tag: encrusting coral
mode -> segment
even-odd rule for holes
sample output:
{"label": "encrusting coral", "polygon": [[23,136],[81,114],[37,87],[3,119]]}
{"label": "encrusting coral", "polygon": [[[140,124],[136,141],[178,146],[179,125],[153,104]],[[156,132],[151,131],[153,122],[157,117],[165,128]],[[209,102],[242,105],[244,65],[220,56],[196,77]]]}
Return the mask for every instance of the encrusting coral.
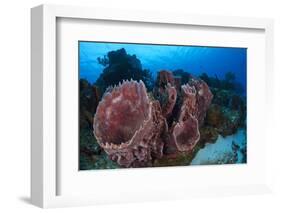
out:
{"label": "encrusting coral", "polygon": [[112,160],[117,162],[121,167],[139,167],[152,165],[155,159],[160,159],[164,156],[174,155],[191,152],[200,139],[199,127],[204,121],[207,109],[211,103],[213,96],[208,86],[203,80],[197,79],[191,76],[189,82],[180,86],[180,79],[174,77],[172,72],[163,70],[158,73],[157,81],[153,93],[154,98],[149,95],[143,82],[132,81],[124,81],[116,87],[107,89],[97,108],[94,120],[94,133],[98,143],[102,147]]}

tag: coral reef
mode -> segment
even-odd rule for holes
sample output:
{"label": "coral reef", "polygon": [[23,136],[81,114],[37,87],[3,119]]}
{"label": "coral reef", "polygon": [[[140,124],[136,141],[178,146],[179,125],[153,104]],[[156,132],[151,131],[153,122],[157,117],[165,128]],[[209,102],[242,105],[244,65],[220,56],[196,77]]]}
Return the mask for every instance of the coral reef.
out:
{"label": "coral reef", "polygon": [[[246,81],[241,81],[245,76],[230,66],[226,68],[233,71],[227,72],[209,68],[203,64],[199,67],[187,66],[175,63],[176,68],[194,69],[189,71],[181,69],[165,70],[157,71],[166,65],[166,61],[149,59],[145,60],[143,64],[151,69],[152,73],[148,69],[144,69],[141,62],[137,56],[129,53],[123,48],[109,51],[106,55],[97,58],[98,65],[94,68],[93,72],[98,71],[102,73],[98,76],[94,73],[95,78],[84,76],[88,80],[80,78],[79,87],[79,170],[94,169],[111,169],[127,167],[147,167],[234,163],[243,163],[247,161],[246,132],[246,103]],[[92,66],[86,66],[91,72]],[[174,55],[176,62],[178,56]],[[203,73],[197,75],[202,69]],[[236,79],[235,73],[239,74]]]}
{"label": "coral reef", "polygon": [[219,132],[214,127],[208,126],[204,126],[200,128],[200,142],[203,147],[206,143],[212,143],[216,142],[217,139],[219,135]]}
{"label": "coral reef", "polygon": [[239,127],[241,127],[245,125],[245,118],[243,112],[226,107],[217,104],[213,104],[209,107],[205,120],[205,124],[210,127],[215,128],[217,132],[223,136],[225,136],[230,135],[235,133]]}
{"label": "coral reef", "polygon": [[91,85],[88,81],[84,79],[80,79],[79,83],[80,95],[80,99],[79,97],[80,103],[79,111],[80,119],[80,127],[83,128],[91,128],[92,126],[92,122],[93,122],[92,118],[96,111],[96,109],[101,98],[100,91],[98,87],[94,85]]}
{"label": "coral reef", "polygon": [[164,156],[166,158],[180,156],[184,153],[191,153],[198,142],[200,138],[199,125],[203,123],[206,112],[212,100],[212,95],[206,83],[202,80],[190,77],[189,83],[184,84],[180,87],[171,72],[163,70],[159,72],[157,79],[156,86],[153,91],[154,97],[149,96],[143,82],[132,81],[124,81],[116,87],[107,89],[102,99],[97,108],[93,126],[96,139],[99,144],[109,156],[112,160],[117,162],[121,167],[133,167],[152,166],[156,159],[160,159]]}
{"label": "coral reef", "polygon": [[79,165],[79,169],[82,170],[96,169],[105,168],[109,168],[113,169],[115,168],[119,168],[118,164],[110,160],[107,154],[105,153],[97,142],[96,139],[93,134],[89,129],[84,128],[80,131],[79,135],[80,141],[80,147],[79,152],[80,150],[79,161],[80,159]]}

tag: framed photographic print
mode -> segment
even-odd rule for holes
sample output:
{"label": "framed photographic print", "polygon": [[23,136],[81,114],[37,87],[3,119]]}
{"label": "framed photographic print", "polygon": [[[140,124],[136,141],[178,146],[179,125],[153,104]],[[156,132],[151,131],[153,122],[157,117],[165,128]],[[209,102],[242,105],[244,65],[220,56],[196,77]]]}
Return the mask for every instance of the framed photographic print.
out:
{"label": "framed photographic print", "polygon": [[96,8],[90,8],[43,5],[32,9],[32,128],[31,197],[34,204],[43,207],[49,207],[121,202],[137,202],[145,200],[160,200],[202,196],[262,193],[270,191],[270,166],[269,145],[271,138],[271,116],[272,98],[270,91],[273,85],[269,83],[273,76],[272,50],[273,44],[273,20],[265,19],[152,13],[143,11],[106,11]]}

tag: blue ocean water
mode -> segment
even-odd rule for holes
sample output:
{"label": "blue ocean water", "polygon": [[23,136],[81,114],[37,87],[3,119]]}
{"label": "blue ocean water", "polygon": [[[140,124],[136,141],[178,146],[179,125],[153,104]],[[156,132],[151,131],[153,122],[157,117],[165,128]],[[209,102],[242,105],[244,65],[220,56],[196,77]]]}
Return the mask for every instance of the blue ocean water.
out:
{"label": "blue ocean water", "polygon": [[79,63],[80,77],[88,80],[89,82],[94,83],[102,72],[105,67],[99,64],[97,58],[106,55],[109,51],[113,51],[124,48],[128,54],[133,55],[134,53],[141,62],[143,69],[149,69],[155,78],[158,71],[165,69],[170,70],[182,69],[185,71],[197,76],[204,72],[213,77],[217,76],[219,79],[223,79],[227,72],[234,72],[236,81],[241,84],[245,92],[246,89],[247,52],[246,48],[214,47],[188,46],[159,45],[143,44],[108,43],[107,43],[83,41],[79,41]]}

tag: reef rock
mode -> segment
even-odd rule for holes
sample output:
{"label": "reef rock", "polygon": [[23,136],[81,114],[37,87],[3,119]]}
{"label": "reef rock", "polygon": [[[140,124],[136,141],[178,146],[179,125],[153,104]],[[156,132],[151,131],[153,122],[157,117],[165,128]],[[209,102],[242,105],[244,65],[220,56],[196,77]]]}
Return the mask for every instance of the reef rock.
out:
{"label": "reef rock", "polygon": [[206,125],[210,126],[216,129],[218,133],[225,137],[225,136],[234,134],[236,132],[240,125],[242,116],[238,110],[232,110],[226,107],[222,107],[222,106],[216,104],[212,104],[209,108],[207,112],[206,119]]}
{"label": "reef rock", "polygon": [[101,102],[99,103],[94,120],[94,133],[100,145],[110,157],[112,160],[117,162],[120,166],[127,167],[138,167],[150,165],[155,158],[159,158],[162,156],[163,146],[164,145],[160,137],[162,133],[166,130],[166,124],[160,108],[159,102],[150,100],[147,94],[145,86],[141,80],[140,83],[133,81],[125,81],[120,85],[106,92]]}
{"label": "reef rock", "polygon": [[203,147],[206,143],[215,143],[218,138],[219,134],[216,128],[209,126],[204,126],[200,128],[200,142]]}

